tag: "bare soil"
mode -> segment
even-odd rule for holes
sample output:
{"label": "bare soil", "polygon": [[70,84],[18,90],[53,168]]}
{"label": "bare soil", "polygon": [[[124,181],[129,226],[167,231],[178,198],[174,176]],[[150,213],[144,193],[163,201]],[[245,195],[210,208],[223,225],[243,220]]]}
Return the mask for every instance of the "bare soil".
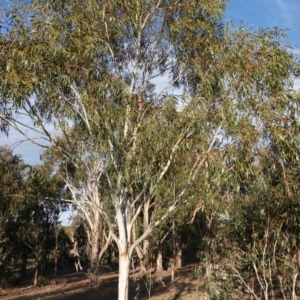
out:
{"label": "bare soil", "polygon": [[[99,276],[99,285],[90,285],[85,270],[81,272],[71,272],[59,276],[58,280],[58,284],[51,283],[41,287],[34,287],[28,284],[17,287],[0,290],[0,299],[7,300],[25,300],[52,299],[54,300],[65,299],[80,300],[78,299],[99,300],[113,300],[117,299],[118,293],[118,271],[104,273]],[[144,300],[148,299],[157,300],[173,300],[177,299],[200,300],[204,299],[203,286],[201,282],[196,278],[194,272],[196,265],[190,264],[176,271],[175,276],[175,282],[171,283],[171,270],[156,272],[151,275],[153,286],[150,292],[150,298],[146,285],[145,280],[143,280],[139,271],[131,272],[130,281],[129,300],[135,299]]]}

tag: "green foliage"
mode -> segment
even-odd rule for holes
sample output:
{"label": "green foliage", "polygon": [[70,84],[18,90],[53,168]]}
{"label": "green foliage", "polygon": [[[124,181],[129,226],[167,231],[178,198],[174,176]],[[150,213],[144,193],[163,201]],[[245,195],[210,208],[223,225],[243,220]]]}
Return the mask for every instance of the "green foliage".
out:
{"label": "green foliage", "polygon": [[59,246],[59,251],[58,255],[60,262],[60,264],[63,264],[67,262],[68,265],[69,261],[69,252],[72,247],[72,243],[70,238],[66,231],[67,231],[65,227],[60,227],[62,228],[59,228],[58,236]]}
{"label": "green foliage", "polygon": [[[270,161],[262,160],[260,177],[253,177],[247,181],[247,189],[231,192],[231,201],[227,204],[226,213],[221,209],[207,225],[212,235],[206,234],[204,238],[205,245],[198,275],[205,275],[209,287],[216,287],[214,291],[210,291],[211,295],[225,292],[233,297],[239,298],[241,294],[249,293],[254,297],[266,299],[273,296],[291,298],[300,291],[297,286],[298,274],[299,224],[299,216],[297,207],[299,207],[298,184],[299,169],[297,164],[280,162],[270,168]],[[280,157],[273,156],[274,161],[280,161]],[[206,275],[210,269],[210,276]]]}
{"label": "green foliage", "polygon": [[148,298],[151,299],[151,292],[154,286],[156,285],[160,285],[164,287],[165,287],[165,284],[162,278],[162,277],[155,275],[150,272],[142,276],[136,277],[135,276],[134,280],[136,284],[136,293],[134,299],[139,299],[141,289],[142,289],[141,285],[145,287],[147,291],[148,295]]}
{"label": "green foliage", "polygon": [[1,274],[10,269],[9,262],[15,257],[17,248],[14,242],[17,242],[15,238],[16,226],[14,220],[14,218],[18,212],[18,208],[22,205],[23,201],[22,195],[25,185],[23,178],[26,166],[19,156],[15,156],[9,149],[2,147],[0,149],[1,160],[0,183],[0,193],[1,197],[0,208],[0,236],[1,234],[0,243],[0,270]]}
{"label": "green foliage", "polygon": [[62,184],[57,177],[48,174],[49,169],[42,167],[33,167],[25,164],[19,156],[15,156],[8,148],[0,148],[1,159],[0,190],[1,196],[0,219],[0,232],[1,236],[0,249],[0,273],[4,281],[12,284],[16,281],[7,277],[13,271],[20,270],[12,275],[18,274],[19,278],[18,283],[26,273],[27,260],[34,257],[39,261],[45,258],[52,250],[54,246],[54,233],[60,211],[64,210],[64,206],[59,206],[58,195],[61,195]]}
{"label": "green foliage", "polygon": [[37,282],[37,286],[44,286],[50,283],[50,280],[47,278],[41,275],[39,276],[38,277]]}

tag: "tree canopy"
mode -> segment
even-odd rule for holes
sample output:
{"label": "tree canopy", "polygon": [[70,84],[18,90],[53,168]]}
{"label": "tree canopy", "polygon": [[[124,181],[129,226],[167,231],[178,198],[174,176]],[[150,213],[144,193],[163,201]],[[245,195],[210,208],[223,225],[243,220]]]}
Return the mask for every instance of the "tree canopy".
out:
{"label": "tree canopy", "polygon": [[[7,31],[0,31],[0,67],[1,127],[4,131],[9,126],[17,130],[34,143],[46,147],[29,133],[34,132],[49,145],[44,157],[56,164],[55,170],[64,181],[73,196],[68,200],[80,206],[91,225],[100,217],[104,219],[118,247],[120,264],[119,299],[127,299],[129,260],[136,246],[141,242],[174,210],[193,199],[198,199],[200,204],[206,200],[223,202],[247,188],[253,178],[264,182],[264,161],[269,161],[271,169],[279,162],[299,161],[299,98],[293,90],[293,79],[297,74],[298,65],[293,55],[286,50],[283,32],[277,29],[251,31],[243,27],[234,28],[224,23],[222,18],[227,1],[193,1],[147,0],[129,1],[108,0],[70,1],[33,0],[28,2],[18,1],[6,14]],[[147,201],[151,202],[152,209],[149,221],[140,236],[132,238],[132,230]]]}

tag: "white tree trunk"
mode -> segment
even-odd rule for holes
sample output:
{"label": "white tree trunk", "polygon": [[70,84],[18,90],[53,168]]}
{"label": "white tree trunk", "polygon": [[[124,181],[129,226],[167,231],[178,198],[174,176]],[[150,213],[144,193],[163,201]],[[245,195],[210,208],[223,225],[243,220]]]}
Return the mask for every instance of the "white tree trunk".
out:
{"label": "white tree trunk", "polygon": [[146,274],[147,272],[145,259],[146,259],[142,250],[139,245],[135,248],[135,249],[139,259],[140,265],[140,270],[142,274]]}
{"label": "white tree trunk", "polygon": [[120,253],[119,258],[119,281],[118,290],[119,294],[118,296],[118,300],[128,300],[129,277],[130,258],[128,254],[126,253]]}
{"label": "white tree trunk", "polygon": [[[129,275],[130,265],[131,253],[129,252],[130,242],[130,236],[131,230],[130,221],[126,205],[123,206],[123,212],[120,205],[116,205],[116,215],[119,232],[119,238],[117,241],[119,253],[119,272],[118,295],[118,300],[128,300]],[[125,200],[122,202],[126,202],[126,198]]]}
{"label": "white tree trunk", "polygon": [[[143,215],[143,222],[144,232],[146,232],[149,226],[150,216],[150,209],[151,199],[148,194],[146,197],[146,200],[144,204]],[[144,239],[143,244],[143,253],[144,257],[145,265],[150,262],[151,259],[149,254],[150,244],[149,238],[148,237]]]}
{"label": "white tree trunk", "polygon": [[91,266],[90,273],[90,281],[98,284],[99,266],[99,261],[98,257],[99,253],[99,231],[98,224],[95,224],[98,226],[95,226],[93,233],[92,231],[92,235],[91,240],[92,238],[91,244],[90,263],[90,268]]}
{"label": "white tree trunk", "polygon": [[163,266],[162,253],[161,251],[158,251],[156,262],[156,269],[157,271],[161,271],[163,270]]}
{"label": "white tree trunk", "polygon": [[177,245],[176,252],[175,264],[176,268],[182,268],[182,247],[181,245]]}
{"label": "white tree trunk", "polygon": [[33,284],[35,286],[39,285],[38,284],[39,268],[39,264],[37,260],[35,262],[35,271],[34,275]]}

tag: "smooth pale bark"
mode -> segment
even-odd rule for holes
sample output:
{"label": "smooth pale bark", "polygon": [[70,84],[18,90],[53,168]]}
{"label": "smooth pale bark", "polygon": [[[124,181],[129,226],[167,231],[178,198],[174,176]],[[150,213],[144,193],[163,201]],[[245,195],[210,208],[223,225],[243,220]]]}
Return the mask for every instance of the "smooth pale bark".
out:
{"label": "smooth pale bark", "polygon": [[[143,213],[143,224],[144,232],[146,232],[149,226],[150,214],[150,209],[151,199],[148,194],[147,197],[147,198],[144,204]],[[150,244],[149,239],[148,237],[144,239],[143,244],[143,253],[146,266],[147,264],[151,258],[149,257],[150,252],[149,254]]]}
{"label": "smooth pale bark", "polygon": [[130,264],[131,254],[129,251],[130,245],[130,241],[131,227],[127,225],[129,223],[126,206],[121,207],[118,203],[116,206],[116,216],[119,232],[119,237],[116,241],[118,246],[119,254],[119,267],[118,290],[118,300],[128,300],[129,276]]}
{"label": "smooth pale bark", "polygon": [[178,244],[177,243],[176,251],[175,264],[176,268],[182,268],[182,247]]}
{"label": "smooth pale bark", "polygon": [[[111,244],[112,240],[112,236],[110,232],[109,235],[106,239],[106,241],[104,245],[102,247],[99,253],[98,259],[99,265],[101,261],[101,260],[108,248]],[[109,255],[109,263],[111,259],[111,255]]]}
{"label": "smooth pale bark", "polygon": [[292,293],[291,298],[292,300],[296,300],[298,299],[295,290],[296,292],[296,288],[297,280],[299,272],[295,272],[297,273],[293,274],[292,279],[293,279],[292,282]]}
{"label": "smooth pale bark", "polygon": [[171,270],[171,282],[174,282],[175,280],[175,262],[173,258],[170,260]]}
{"label": "smooth pale bark", "polygon": [[[142,249],[140,245],[137,245],[135,248],[135,250],[139,259],[141,273],[146,274],[146,264],[144,254]],[[136,222],[134,222],[132,230],[132,236],[133,240],[136,240],[137,236],[137,229]]]}
{"label": "smooth pale bark", "polygon": [[175,221],[173,221],[172,230],[173,247],[173,256],[171,260],[171,268],[172,270],[171,281],[174,282],[175,278],[176,259],[176,232]]}
{"label": "smooth pale bark", "polygon": [[91,266],[90,273],[90,281],[93,282],[98,283],[99,267],[99,232],[98,228],[95,228],[95,230],[92,234],[91,248],[90,257],[90,268]]}
{"label": "smooth pale bark", "polygon": [[70,250],[69,254],[74,257],[74,262],[76,271],[78,272],[78,269],[82,270],[82,268],[80,260],[80,256],[78,250],[78,243],[74,238],[74,237],[72,238],[73,244],[73,249]]}
{"label": "smooth pale bark", "polygon": [[121,300],[128,300],[129,277],[130,258],[128,254],[129,253],[120,253],[119,258],[119,278],[118,293],[119,291],[118,299]]}
{"label": "smooth pale bark", "polygon": [[162,271],[163,269],[163,263],[162,252],[159,250],[158,250],[156,262],[156,270],[158,271]]}
{"label": "smooth pale bark", "polygon": [[[151,258],[149,257],[149,253],[150,243],[148,237],[146,237],[143,241],[143,246],[136,246],[135,249],[139,259],[141,272],[144,274],[148,273],[147,272],[147,265],[149,262]],[[149,227],[150,212],[149,211],[151,199],[150,199],[147,194],[147,197],[143,206],[143,227],[145,233]],[[133,239],[135,242],[137,236],[136,231],[137,233],[136,221],[133,225],[133,231],[132,229],[133,235]]]}
{"label": "smooth pale bark", "polygon": [[35,271],[34,275],[33,284],[35,286],[37,286],[38,282],[39,270],[39,260],[38,255],[36,255],[35,262]]}
{"label": "smooth pale bark", "polygon": [[143,242],[143,253],[145,258],[145,262],[149,262],[151,260],[150,253],[150,243],[148,238],[146,238]]}
{"label": "smooth pale bark", "polygon": [[141,273],[146,274],[147,270],[146,268],[146,264],[145,257],[143,251],[139,245],[135,247],[136,252],[138,256],[140,264],[140,267]]}
{"label": "smooth pale bark", "polygon": [[206,262],[205,272],[205,276],[208,280],[209,279],[213,276],[212,275],[213,266],[212,263],[209,261]]}

